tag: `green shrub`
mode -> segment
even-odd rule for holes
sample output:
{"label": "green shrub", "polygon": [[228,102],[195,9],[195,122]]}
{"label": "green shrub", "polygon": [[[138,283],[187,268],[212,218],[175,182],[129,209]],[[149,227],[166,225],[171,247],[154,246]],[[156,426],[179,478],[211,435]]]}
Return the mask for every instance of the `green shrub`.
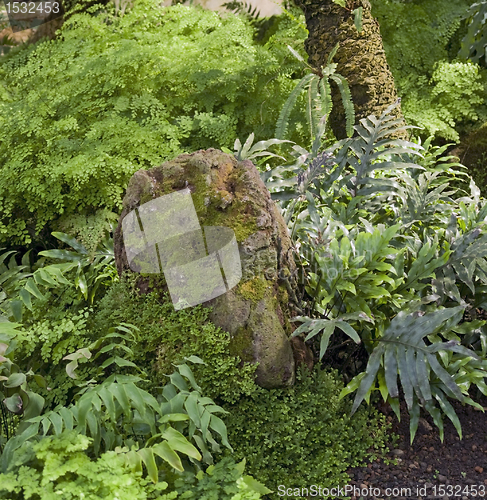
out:
{"label": "green shrub", "polygon": [[238,460],[246,457],[249,472],[276,493],[279,485],[298,487],[318,484],[324,487],[331,487],[347,483],[349,479],[344,470],[386,451],[386,434],[388,427],[384,422],[384,417],[378,417],[375,411],[363,408],[350,419],[349,414],[351,406],[350,400],[340,400],[339,395],[343,385],[337,373],[316,369],[309,375],[303,371],[298,373],[296,385],[286,389],[258,390],[249,397],[242,398],[237,404],[225,406],[230,413],[225,419],[230,440],[234,449],[234,457]]}
{"label": "green shrub", "polygon": [[147,295],[141,295],[134,289],[134,285],[127,279],[115,284],[101,301],[93,318],[93,333],[95,337],[100,335],[113,325],[122,322],[133,324],[140,330],[137,343],[131,346],[135,354],[133,361],[151,372],[150,380],[156,385],[164,383],[164,373],[170,373],[172,364],[182,361],[185,356],[197,355],[208,364],[195,366],[195,373],[204,393],[210,397],[224,401],[234,402],[243,394],[248,394],[254,390],[253,374],[257,367],[248,363],[242,364],[239,358],[230,354],[230,335],[213,325],[208,319],[209,310],[199,306],[178,311],[174,310],[173,305],[166,295],[153,292]]}
{"label": "green shrub", "polygon": [[36,500],[47,500],[59,498],[63,500],[73,500],[83,498],[110,500],[169,500],[193,498],[199,500],[258,500],[267,489],[249,476],[243,476],[244,463],[236,464],[232,459],[225,459],[214,466],[208,467],[206,471],[197,473],[187,471],[168,488],[168,483],[163,481],[155,484],[130,468],[119,453],[112,451],[105,452],[97,459],[90,458],[88,452],[92,439],[73,431],[65,431],[59,435],[46,437],[37,443],[29,441],[23,446],[22,453],[13,465],[11,472],[0,474],[0,499],[11,500],[22,500],[27,497]]}
{"label": "green shrub", "polygon": [[373,14],[379,19],[384,46],[399,94],[402,98],[402,110],[408,123],[426,128],[421,134],[424,138],[433,135],[458,142],[459,135],[473,126],[479,118],[485,120],[487,109],[485,104],[487,73],[476,65],[456,60],[459,44],[464,28],[462,21],[471,3],[470,0],[415,0],[406,2],[395,0],[373,0]]}
{"label": "green shrub", "polygon": [[305,32],[299,25],[291,26],[287,19],[264,47],[253,42],[253,28],[246,19],[233,15],[221,16],[214,12],[181,6],[162,8],[154,0],[139,0],[126,16],[75,14],[66,21],[58,38],[24,50],[0,63],[0,88],[5,95],[0,103],[0,240],[15,244],[28,244],[47,224],[59,219],[60,228],[69,225],[69,219],[77,214],[90,217],[100,210],[119,210],[124,189],[132,174],[140,168],[150,168],[185,151],[232,145],[238,133],[246,135],[254,129],[258,136],[270,135],[282,104],[294,85],[290,75],[300,69],[284,47],[289,38],[295,37],[293,44],[301,51]]}
{"label": "green shrub", "polygon": [[[146,493],[151,490],[164,491],[168,483],[161,483],[154,487],[150,482],[128,468],[121,456],[113,451],[106,452],[96,460],[90,459],[86,452],[92,440],[74,431],[66,431],[60,435],[47,437],[37,443],[29,441],[23,446],[22,454],[13,465],[10,473],[0,474],[0,498],[7,500],[22,500],[27,497],[36,500],[45,500],[59,498],[66,500],[84,498],[98,498],[106,500],[130,500],[135,498],[144,500],[155,497]],[[177,497],[176,493],[158,496],[158,500],[170,500]]]}
{"label": "green shrub", "polygon": [[435,65],[431,78],[411,75],[400,82],[401,93],[404,97],[402,109],[409,123],[420,126],[425,129],[419,133],[424,137],[432,135],[459,142],[459,131],[464,131],[476,123],[487,118],[487,110],[485,103],[487,84],[487,71],[482,69],[478,65],[467,62],[458,62],[439,61]]}

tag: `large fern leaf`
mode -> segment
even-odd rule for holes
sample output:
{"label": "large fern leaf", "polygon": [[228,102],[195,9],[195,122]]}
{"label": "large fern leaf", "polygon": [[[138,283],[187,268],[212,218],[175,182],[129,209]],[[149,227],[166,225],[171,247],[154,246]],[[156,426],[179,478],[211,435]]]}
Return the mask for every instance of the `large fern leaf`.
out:
{"label": "large fern leaf", "polygon": [[343,106],[345,111],[346,123],[346,130],[348,137],[351,137],[353,134],[355,119],[355,114],[354,107],[352,101],[352,97],[348,83],[346,79],[342,75],[334,74],[329,77],[337,84],[339,89],[342,99]]}
{"label": "large fern leaf", "polygon": [[275,136],[278,139],[284,139],[289,125],[289,117],[298,97],[302,91],[312,80],[317,78],[317,76],[311,73],[301,79],[291,93],[285,103],[281,111],[276,125]]}
{"label": "large fern leaf", "polygon": [[[398,398],[399,392],[397,380],[399,376],[407,407],[412,417],[419,413],[419,403],[437,418],[431,384],[433,375],[439,379],[445,388],[447,395],[455,398],[462,402],[467,401],[462,390],[445,368],[439,362],[436,354],[440,351],[452,351],[471,358],[478,359],[477,354],[454,341],[442,342],[426,345],[423,339],[439,330],[445,322],[454,318],[458,324],[463,314],[464,306],[444,309],[425,314],[419,311],[408,314],[402,311],[393,319],[369,357],[366,369],[360,380],[351,413],[355,413],[363,399],[369,396],[378,377],[379,370],[383,371],[386,389],[391,398]],[[413,438],[417,427],[417,418],[411,418],[411,438]],[[348,386],[342,392],[342,396],[350,391]],[[356,386],[356,382],[352,381],[349,385]],[[439,397],[444,404],[442,396]]]}

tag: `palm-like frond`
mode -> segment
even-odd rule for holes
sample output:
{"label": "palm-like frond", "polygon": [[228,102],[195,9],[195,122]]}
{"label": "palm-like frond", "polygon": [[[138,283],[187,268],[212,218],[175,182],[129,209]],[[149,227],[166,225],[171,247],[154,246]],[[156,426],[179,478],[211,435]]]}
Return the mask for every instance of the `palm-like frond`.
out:
{"label": "palm-like frond", "polygon": [[293,109],[297,99],[300,94],[312,80],[317,76],[311,73],[303,77],[298,83],[289,96],[281,110],[280,114],[277,121],[275,132],[275,137],[278,139],[282,139],[285,137],[289,124],[289,120],[292,109]]}
{"label": "palm-like frond", "polygon": [[[398,398],[399,392],[397,380],[399,376],[407,407],[411,415],[411,441],[416,431],[418,421],[413,417],[419,414],[419,403],[437,419],[438,415],[434,402],[435,397],[444,408],[446,400],[443,395],[455,398],[462,402],[467,401],[461,388],[438,360],[437,355],[440,351],[452,351],[474,359],[479,359],[476,353],[454,341],[442,342],[426,345],[423,339],[439,331],[443,324],[449,320],[460,321],[465,307],[460,306],[452,308],[443,309],[428,313],[419,312],[409,313],[401,312],[393,319],[381,338],[377,339],[377,345],[370,355],[366,369],[359,382],[355,379],[343,390],[342,395],[357,390],[351,413],[356,411],[361,403],[370,393],[378,377],[379,369],[383,374],[383,380],[390,398]],[[433,375],[442,383],[442,390],[439,385],[432,392],[431,381]]]}

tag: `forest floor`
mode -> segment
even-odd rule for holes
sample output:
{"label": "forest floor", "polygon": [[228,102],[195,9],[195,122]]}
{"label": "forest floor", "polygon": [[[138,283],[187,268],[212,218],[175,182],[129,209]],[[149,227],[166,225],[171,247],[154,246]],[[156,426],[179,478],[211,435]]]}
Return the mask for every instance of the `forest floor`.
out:
{"label": "forest floor", "polygon": [[[397,418],[392,414],[387,414],[387,419],[393,422],[393,431],[400,436],[386,461],[379,459],[365,467],[351,468],[348,472],[351,478],[349,486],[355,486],[356,490],[350,493],[352,500],[359,500],[361,496],[365,500],[412,500],[439,499],[443,500],[481,498],[487,498],[487,414],[475,409],[469,405],[464,406],[454,400],[453,405],[461,422],[463,439],[460,439],[451,421],[445,417],[444,426],[444,442],[440,442],[438,429],[433,423],[432,418],[428,415],[420,419],[414,442],[410,446],[409,417],[404,403],[401,407],[401,421],[397,423]],[[487,410],[487,398],[482,397],[478,402]],[[395,458],[397,463],[393,464]]]}

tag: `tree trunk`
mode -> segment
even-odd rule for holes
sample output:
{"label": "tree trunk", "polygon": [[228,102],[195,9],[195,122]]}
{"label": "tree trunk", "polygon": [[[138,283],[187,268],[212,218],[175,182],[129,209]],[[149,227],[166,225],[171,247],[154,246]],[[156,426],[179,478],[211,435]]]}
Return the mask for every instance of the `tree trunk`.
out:
{"label": "tree trunk", "polygon": [[[387,62],[377,20],[372,17],[368,0],[347,1],[347,8],[342,7],[330,0],[295,0],[295,4],[302,8],[305,15],[309,36],[304,45],[309,56],[309,64],[317,69],[326,63],[327,57],[337,43],[341,43],[333,62],[337,63],[337,72],[346,78],[350,87],[357,121],[372,114],[378,116],[391,104],[397,100],[397,95],[392,74]],[[331,127],[338,139],[346,137],[345,126],[345,115],[338,89],[333,96],[333,109],[329,118]],[[362,27],[360,34],[356,29],[352,9],[363,6]],[[396,115],[402,117],[400,107],[396,107]],[[406,138],[405,132],[399,132],[397,137]]]}

